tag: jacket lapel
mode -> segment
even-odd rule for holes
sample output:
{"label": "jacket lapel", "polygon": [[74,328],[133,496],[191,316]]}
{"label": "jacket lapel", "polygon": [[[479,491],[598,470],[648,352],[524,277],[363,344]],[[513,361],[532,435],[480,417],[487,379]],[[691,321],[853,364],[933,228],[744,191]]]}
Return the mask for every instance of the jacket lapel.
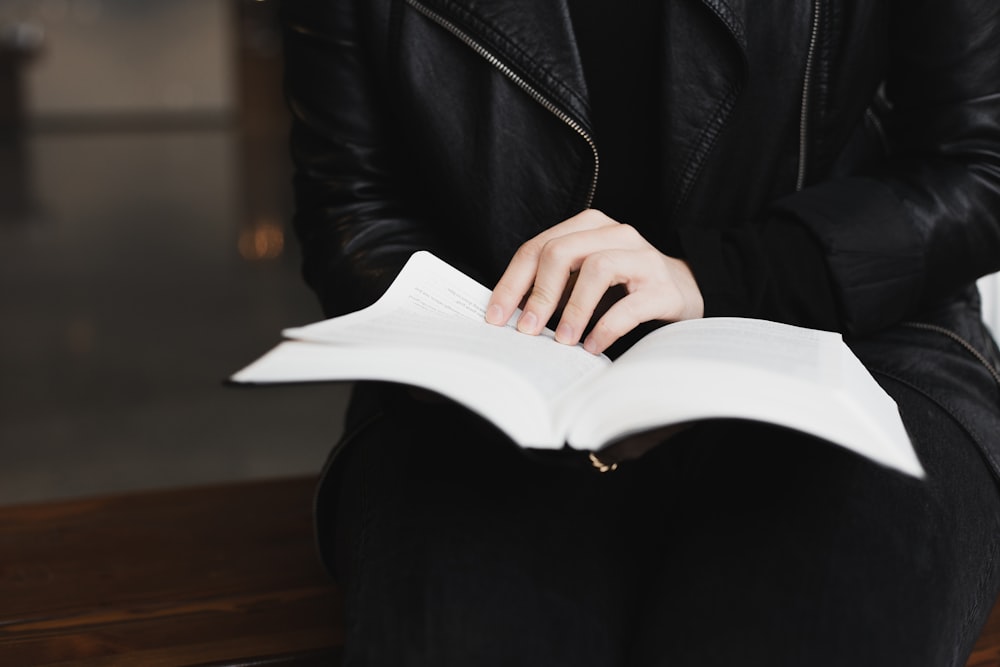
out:
{"label": "jacket lapel", "polygon": [[725,128],[748,77],[745,11],[747,0],[673,0],[664,4],[665,35],[661,65],[661,107],[663,111],[660,140],[666,155],[663,194],[663,207],[672,217],[685,202],[719,136]]}
{"label": "jacket lapel", "polygon": [[572,26],[566,0],[407,0],[408,4],[425,6],[452,23],[483,49],[516,74],[539,93],[557,105],[585,127],[589,128],[586,85],[580,60],[572,33]]}
{"label": "jacket lapel", "polygon": [[[665,209],[673,213],[684,203],[704,163],[728,120],[747,78],[746,23],[747,0],[664,0],[665,39],[659,68],[664,109],[659,139],[668,156],[663,193]],[[566,0],[405,0],[410,4],[430,10],[462,31],[483,50],[493,56],[589,130],[591,126],[588,110],[587,89]]]}

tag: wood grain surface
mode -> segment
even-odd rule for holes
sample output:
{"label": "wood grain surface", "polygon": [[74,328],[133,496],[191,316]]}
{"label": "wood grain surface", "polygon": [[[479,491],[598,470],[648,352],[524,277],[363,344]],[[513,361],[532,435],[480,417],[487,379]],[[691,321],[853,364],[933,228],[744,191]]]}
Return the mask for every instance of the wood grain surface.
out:
{"label": "wood grain surface", "polygon": [[164,665],[337,664],[342,637],[338,594],[315,557],[311,526],[312,478],[230,484],[0,508],[0,665]]}
{"label": "wood grain surface", "polygon": [[[332,666],[339,664],[343,637],[339,594],[316,559],[310,522],[314,478],[297,478],[138,493],[0,508],[0,665],[92,667],[114,665],[140,665],[145,667]],[[1000,606],[996,607],[966,667],[1000,667]]]}

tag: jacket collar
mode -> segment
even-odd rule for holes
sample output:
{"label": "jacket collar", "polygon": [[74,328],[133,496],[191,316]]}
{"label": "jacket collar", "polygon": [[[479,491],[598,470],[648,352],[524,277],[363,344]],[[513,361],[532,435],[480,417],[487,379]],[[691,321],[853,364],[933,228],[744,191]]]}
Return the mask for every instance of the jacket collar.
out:
{"label": "jacket collar", "polygon": [[429,10],[471,39],[477,46],[509,68],[528,84],[580,122],[587,124],[587,91],[580,58],[575,45],[567,0],[407,0],[408,4]]}
{"label": "jacket collar", "polygon": [[[666,99],[667,109],[661,128],[663,145],[677,159],[671,160],[664,195],[673,211],[682,204],[712,146],[732,111],[747,76],[746,18],[749,0],[664,0],[666,40],[659,72],[665,91],[684,91],[685,95]],[[587,88],[573,34],[567,0],[405,0],[458,30],[481,50],[481,55],[489,54],[586,128],[590,129]]]}
{"label": "jacket collar", "polygon": [[[555,87],[557,94],[586,99],[586,87],[581,64],[572,33],[572,27],[567,0],[544,1],[534,0],[413,0],[413,4],[420,5],[451,21],[493,54],[538,85]],[[693,25],[693,30],[701,36],[689,41],[703,45],[718,39],[718,34],[731,41],[736,50],[736,60],[745,59],[747,0],[680,0],[666,5],[688,5],[680,11],[685,14],[701,12],[704,16]],[[739,63],[732,63],[733,53],[721,48],[708,52],[699,49],[686,55],[704,64],[706,58],[718,60],[714,69],[740,68]],[[679,29],[690,35],[692,24]]]}

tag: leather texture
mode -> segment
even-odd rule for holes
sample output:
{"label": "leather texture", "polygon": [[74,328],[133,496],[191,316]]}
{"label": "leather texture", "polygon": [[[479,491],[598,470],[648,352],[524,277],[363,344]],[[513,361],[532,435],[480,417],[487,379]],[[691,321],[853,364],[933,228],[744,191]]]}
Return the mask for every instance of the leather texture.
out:
{"label": "leather texture", "polygon": [[[665,111],[653,137],[668,157],[660,189],[665,220],[650,240],[664,247],[675,239],[693,268],[711,314],[757,315],[746,258],[773,222],[801,227],[814,239],[836,295],[836,310],[821,321],[843,332],[871,369],[890,373],[931,396],[969,429],[998,471],[1000,458],[1000,393],[985,364],[1000,365],[998,350],[979,319],[974,281],[1000,268],[1000,8],[996,0],[673,0],[663,5],[664,48],[656,61],[642,64],[662,89]],[[317,293],[328,316],[355,310],[377,299],[413,250],[428,248],[488,284],[495,282],[519,243],[588,206],[595,180],[600,181],[600,147],[591,136],[587,88],[565,0],[284,0],[286,83],[293,120],[291,144],[296,167],[296,228],[302,242],[305,278]],[[949,337],[898,325],[906,319],[932,322],[971,343],[979,358]]]}

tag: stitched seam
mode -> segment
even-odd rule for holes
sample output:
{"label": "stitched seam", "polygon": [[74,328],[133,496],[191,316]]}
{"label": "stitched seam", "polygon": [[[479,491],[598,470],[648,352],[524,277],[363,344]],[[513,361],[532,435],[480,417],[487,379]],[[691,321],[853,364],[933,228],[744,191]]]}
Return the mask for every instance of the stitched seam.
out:
{"label": "stitched seam", "polygon": [[739,85],[731,88],[728,94],[716,107],[712,117],[712,122],[708,123],[698,136],[693,148],[687,152],[685,163],[694,166],[686,169],[678,175],[671,189],[677,191],[678,195],[672,208],[672,214],[676,213],[685,202],[699,175],[704,168],[707,156],[713,148],[717,139],[726,125],[724,118],[728,112],[732,110],[740,89]]}
{"label": "stitched seam", "polygon": [[988,461],[990,469],[996,481],[1000,484],[1000,462],[983,443],[983,439],[979,434],[978,430],[935,398],[932,392],[923,386],[901,377],[890,371],[872,369],[870,373],[892,379],[918,392],[932,402],[946,413],[960,425],[973,440],[982,456]]}
{"label": "stitched seam", "polygon": [[735,15],[731,8],[724,2],[720,0],[716,2],[710,0],[706,0],[705,3],[709,8],[720,20],[737,40],[741,46],[745,48],[746,44],[746,35],[742,28],[740,22],[736,20]]}
{"label": "stitched seam", "polygon": [[[537,62],[521,47],[484,21],[452,3],[445,3],[452,12],[453,16],[460,20],[470,39],[481,37],[484,42],[490,45],[490,51],[494,53],[503,53],[512,59],[506,63],[512,68],[515,62],[520,75],[533,86],[554,93],[565,108],[588,107],[588,101],[578,95],[545,67]],[[421,0],[405,0],[408,5],[426,6]]]}
{"label": "stitched seam", "polygon": [[944,335],[957,343],[974,357],[989,373],[1000,389],[1000,372],[970,343],[961,336],[950,329],[936,325],[926,323],[910,321],[900,323],[904,326],[938,333]]}

